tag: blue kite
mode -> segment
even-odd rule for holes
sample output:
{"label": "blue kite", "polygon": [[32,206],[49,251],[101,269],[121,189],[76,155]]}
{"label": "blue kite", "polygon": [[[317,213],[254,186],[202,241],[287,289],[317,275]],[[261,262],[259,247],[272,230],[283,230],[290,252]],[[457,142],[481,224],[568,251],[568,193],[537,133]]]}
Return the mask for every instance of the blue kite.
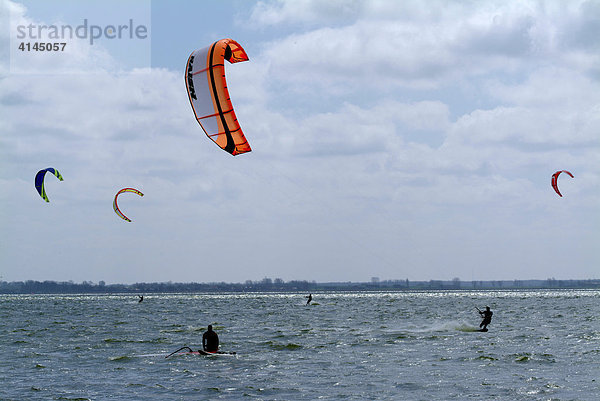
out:
{"label": "blue kite", "polygon": [[43,199],[47,202],[49,202],[44,186],[44,182],[45,174],[48,172],[54,175],[61,181],[63,181],[63,177],[61,175],[56,169],[50,167],[45,169],[41,170],[36,174],[35,181],[35,186],[38,192]]}

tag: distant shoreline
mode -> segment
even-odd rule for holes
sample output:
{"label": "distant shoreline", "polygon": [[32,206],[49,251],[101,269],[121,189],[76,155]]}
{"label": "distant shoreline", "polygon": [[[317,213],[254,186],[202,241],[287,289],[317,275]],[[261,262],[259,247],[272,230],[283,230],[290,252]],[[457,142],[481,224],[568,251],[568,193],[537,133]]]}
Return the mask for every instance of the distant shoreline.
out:
{"label": "distant shoreline", "polygon": [[285,282],[280,279],[271,280],[267,278],[260,281],[247,281],[243,283],[175,283],[171,282],[151,283],[119,284],[106,284],[102,281],[95,283],[85,281],[81,283],[48,281],[39,282],[34,280],[10,282],[0,281],[0,294],[82,294],[97,293],[101,294],[120,293],[179,293],[220,292],[296,292],[339,291],[411,291],[434,290],[518,290],[541,289],[600,289],[600,279],[572,280],[559,280],[555,279],[537,280],[501,280],[479,281],[463,281],[455,279],[449,281],[439,280],[420,281],[398,280],[392,280],[364,282],[330,282],[318,283],[314,281],[293,281]]}

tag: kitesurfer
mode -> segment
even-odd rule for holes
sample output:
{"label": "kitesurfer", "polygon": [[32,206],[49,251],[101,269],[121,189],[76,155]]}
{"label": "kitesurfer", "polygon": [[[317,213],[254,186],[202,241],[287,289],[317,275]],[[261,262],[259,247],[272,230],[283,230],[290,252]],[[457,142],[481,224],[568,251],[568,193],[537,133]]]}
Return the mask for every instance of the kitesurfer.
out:
{"label": "kitesurfer", "polygon": [[143,295],[138,295],[139,297],[139,301],[138,301],[140,304],[143,300]]}
{"label": "kitesurfer", "polygon": [[481,330],[487,330],[487,325],[491,323],[491,320],[493,313],[488,305],[486,308],[484,311],[478,310],[479,313],[483,319],[479,326]]}
{"label": "kitesurfer", "polygon": [[219,339],[217,333],[212,329],[212,325],[208,325],[207,331],[203,335],[203,350],[207,352],[217,352],[219,347]]}
{"label": "kitesurfer", "polygon": [[308,298],[306,305],[309,305],[312,300],[312,294],[308,294],[310,295],[306,297]]}

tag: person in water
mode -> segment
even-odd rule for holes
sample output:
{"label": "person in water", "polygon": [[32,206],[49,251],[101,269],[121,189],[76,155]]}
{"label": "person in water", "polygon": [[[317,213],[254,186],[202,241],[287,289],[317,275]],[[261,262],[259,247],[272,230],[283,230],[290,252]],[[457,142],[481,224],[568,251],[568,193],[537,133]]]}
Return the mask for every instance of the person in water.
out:
{"label": "person in water", "polygon": [[486,306],[486,310],[482,311],[478,309],[479,314],[481,315],[483,319],[479,326],[481,330],[487,330],[487,325],[491,323],[493,312],[491,311],[489,306]]}
{"label": "person in water", "polygon": [[212,329],[212,325],[208,325],[207,331],[203,335],[203,350],[207,352],[217,352],[219,347],[219,339],[217,333]]}
{"label": "person in water", "polygon": [[140,304],[143,300],[143,295],[138,295],[139,297],[139,301],[138,301]]}
{"label": "person in water", "polygon": [[309,305],[312,300],[312,294],[308,294],[310,295],[306,297],[308,298],[306,305]]}

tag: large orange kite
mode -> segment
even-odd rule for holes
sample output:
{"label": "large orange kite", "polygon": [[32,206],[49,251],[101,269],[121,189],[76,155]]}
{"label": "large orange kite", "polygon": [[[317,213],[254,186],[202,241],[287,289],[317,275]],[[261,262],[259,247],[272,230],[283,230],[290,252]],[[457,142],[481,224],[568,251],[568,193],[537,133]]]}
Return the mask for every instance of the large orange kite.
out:
{"label": "large orange kite", "polygon": [[247,61],[248,57],[243,48],[235,41],[231,39],[222,39],[207,47],[193,52],[188,59],[185,75],[185,81],[189,99],[197,120],[208,137],[224,150],[234,155],[250,152],[251,148],[243,133],[236,116],[230,98],[225,77],[225,71],[224,60],[234,63]]}

